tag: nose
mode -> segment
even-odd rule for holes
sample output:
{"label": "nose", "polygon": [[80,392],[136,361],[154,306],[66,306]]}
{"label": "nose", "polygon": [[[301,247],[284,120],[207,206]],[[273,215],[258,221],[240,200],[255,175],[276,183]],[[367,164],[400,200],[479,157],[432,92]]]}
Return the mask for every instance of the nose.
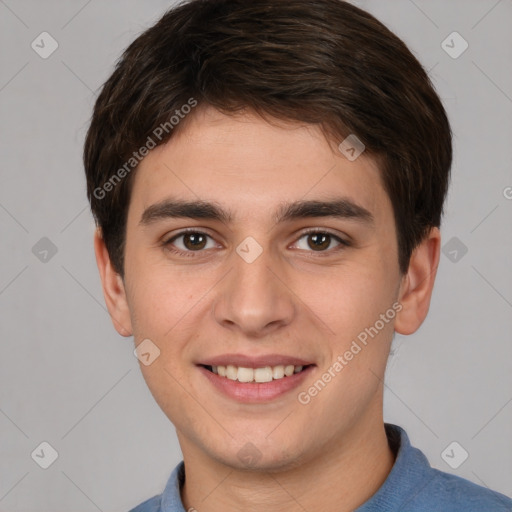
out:
{"label": "nose", "polygon": [[267,249],[255,260],[249,263],[237,254],[233,255],[234,265],[232,269],[221,283],[214,307],[214,315],[216,320],[222,327],[237,331],[249,338],[258,338],[263,337],[290,324],[296,312],[296,307],[293,294],[286,282],[285,270],[274,261]]}

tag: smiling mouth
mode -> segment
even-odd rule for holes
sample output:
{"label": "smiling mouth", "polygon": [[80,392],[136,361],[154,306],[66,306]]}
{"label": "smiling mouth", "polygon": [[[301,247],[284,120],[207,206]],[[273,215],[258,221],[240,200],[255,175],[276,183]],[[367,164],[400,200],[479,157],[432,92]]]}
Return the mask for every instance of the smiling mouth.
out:
{"label": "smiling mouth", "polygon": [[304,366],[284,365],[268,366],[257,368],[253,368],[241,367],[233,365],[221,366],[199,365],[211,372],[227,379],[244,383],[264,383],[284,379],[315,365],[310,364]]}

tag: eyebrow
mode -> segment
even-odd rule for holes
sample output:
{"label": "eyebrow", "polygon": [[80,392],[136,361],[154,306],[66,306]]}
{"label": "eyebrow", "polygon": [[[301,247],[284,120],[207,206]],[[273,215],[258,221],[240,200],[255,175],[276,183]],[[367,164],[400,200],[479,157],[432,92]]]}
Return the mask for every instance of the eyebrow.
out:
{"label": "eyebrow", "polygon": [[[375,219],[370,211],[347,198],[342,197],[327,201],[317,200],[301,200],[289,203],[281,203],[273,217],[274,223],[281,223],[289,221],[308,218],[327,217],[352,220],[368,224],[374,224]],[[175,199],[168,199],[145,208],[139,224],[146,226],[165,219],[174,218],[182,218],[216,220],[226,224],[231,224],[234,218],[234,214],[215,203],[200,200],[196,201],[187,201]]]}

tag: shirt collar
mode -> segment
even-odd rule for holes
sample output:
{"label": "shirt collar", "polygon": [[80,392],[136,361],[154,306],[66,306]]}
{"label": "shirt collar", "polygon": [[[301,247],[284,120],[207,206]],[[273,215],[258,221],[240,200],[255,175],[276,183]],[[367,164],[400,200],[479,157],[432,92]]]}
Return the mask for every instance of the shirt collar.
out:
{"label": "shirt collar", "polygon": [[385,428],[389,444],[392,449],[397,455],[391,471],[382,485],[371,498],[355,510],[355,512],[390,512],[400,510],[408,501],[412,500],[435,475],[425,455],[418,449],[411,446],[408,436],[404,429],[396,425],[385,423]]}
{"label": "shirt collar", "polygon": [[184,463],[182,460],[175,468],[171,474],[161,497],[162,497],[160,508],[161,512],[186,512],[181,501],[180,490],[183,485],[185,477],[184,467]]}

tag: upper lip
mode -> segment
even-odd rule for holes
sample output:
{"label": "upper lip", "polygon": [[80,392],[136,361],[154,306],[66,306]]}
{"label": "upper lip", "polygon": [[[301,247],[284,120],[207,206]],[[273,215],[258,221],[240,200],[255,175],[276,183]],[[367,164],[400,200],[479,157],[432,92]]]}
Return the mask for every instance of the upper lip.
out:
{"label": "upper lip", "polygon": [[259,368],[267,366],[287,365],[304,366],[315,364],[310,361],[292,356],[277,354],[272,354],[257,356],[250,356],[242,354],[223,354],[203,360],[197,364],[207,366],[222,366],[233,365],[238,367],[255,368]]}

